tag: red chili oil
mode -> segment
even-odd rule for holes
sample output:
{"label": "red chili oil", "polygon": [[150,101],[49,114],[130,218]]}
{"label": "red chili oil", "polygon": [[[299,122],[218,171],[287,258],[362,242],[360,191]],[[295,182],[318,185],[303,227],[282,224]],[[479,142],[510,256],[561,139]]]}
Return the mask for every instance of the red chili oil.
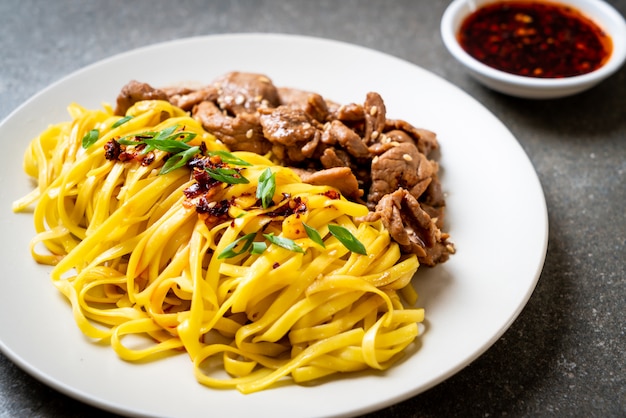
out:
{"label": "red chili oil", "polygon": [[541,78],[558,78],[575,76],[591,72],[602,66],[608,59],[612,51],[612,42],[610,37],[596,24],[577,10],[569,6],[541,1],[505,1],[488,4],[478,9],[465,19],[458,34],[459,43],[474,58],[491,67],[517,75]]}

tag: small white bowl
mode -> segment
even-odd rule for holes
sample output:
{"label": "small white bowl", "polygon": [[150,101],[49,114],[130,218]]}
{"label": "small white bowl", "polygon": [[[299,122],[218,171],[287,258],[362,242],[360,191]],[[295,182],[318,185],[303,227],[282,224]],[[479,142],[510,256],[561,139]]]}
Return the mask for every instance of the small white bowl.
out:
{"label": "small white bowl", "polygon": [[592,87],[617,71],[622,65],[626,58],[626,22],[619,12],[602,0],[555,0],[554,3],[569,5],[575,8],[591,19],[611,37],[613,44],[612,54],[604,65],[593,72],[576,76],[561,78],[539,78],[520,76],[504,72],[485,65],[468,54],[460,45],[457,38],[458,31],[465,18],[477,8],[488,3],[507,0],[454,0],[444,12],[441,23],[441,33],[445,46],[449,51],[469,72],[474,78],[491,89],[510,95],[524,98],[541,99],[559,98],[579,93]]}

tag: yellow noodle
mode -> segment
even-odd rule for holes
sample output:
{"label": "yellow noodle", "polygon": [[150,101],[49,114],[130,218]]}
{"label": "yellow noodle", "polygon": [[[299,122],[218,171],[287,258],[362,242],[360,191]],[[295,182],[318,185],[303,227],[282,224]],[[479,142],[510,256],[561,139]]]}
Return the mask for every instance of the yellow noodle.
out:
{"label": "yellow noodle", "polygon": [[[148,360],[185,351],[194,365],[194,375],[201,384],[217,388],[234,388],[246,393],[263,390],[287,378],[299,384],[334,374],[390,367],[415,340],[424,310],[402,306],[400,292],[414,303],[418,296],[409,283],[419,264],[415,256],[404,256],[380,222],[358,223],[355,219],[368,213],[366,206],[346,200],[329,187],[304,184],[291,169],[274,165],[267,157],[245,152],[232,153],[250,165],[236,167],[249,183],[219,185],[211,191],[210,202],[229,202],[228,216],[214,217],[197,213],[194,200],[183,193],[196,182],[187,167],[159,174],[169,155],[165,151],[153,150],[153,160],[143,164],[139,159],[123,162],[106,159],[105,146],[122,137],[175,128],[198,135],[187,144],[226,151],[225,147],[184,111],[164,101],[142,101],[128,109],[129,121],[114,127],[120,119],[107,105],[101,110],[88,110],[74,103],[68,108],[72,120],[49,127],[30,143],[24,155],[24,171],[38,183],[36,189],[13,204],[16,213],[34,205],[33,216],[36,233],[30,248],[35,261],[53,266],[51,280],[70,303],[76,324],[87,337],[109,343],[122,360]],[[277,183],[270,207],[262,207],[256,194],[261,176],[269,168]],[[329,231],[329,224],[342,226],[367,248],[367,255],[355,253]],[[245,235],[265,249],[253,252],[239,244],[231,257],[218,257]],[[269,241],[268,234],[288,240],[301,251],[285,248]],[[81,140],[92,130],[98,130],[98,141],[85,148]],[[300,204],[301,211],[280,213],[280,208]],[[322,242],[307,232],[304,225],[318,232]]]}

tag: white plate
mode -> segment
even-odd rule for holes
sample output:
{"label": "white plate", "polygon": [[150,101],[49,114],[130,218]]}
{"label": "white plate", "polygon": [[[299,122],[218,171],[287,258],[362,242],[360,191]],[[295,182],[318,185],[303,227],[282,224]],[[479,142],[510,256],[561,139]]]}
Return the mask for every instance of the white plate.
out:
{"label": "white plate", "polygon": [[[542,269],[547,243],[547,213],[543,193],[534,169],[516,139],[491,113],[462,91],[421,68],[382,53],[339,42],[295,36],[248,34],[190,38],[139,49],[96,63],[53,84],[22,105],[0,125],[3,152],[0,157],[0,263],[3,267],[0,284],[0,348],[9,358],[38,379],[64,393],[101,408],[123,414],[196,417],[205,416],[345,416],[365,413],[407,399],[445,380],[482,354],[505,332],[523,308],[531,294]],[[120,88],[132,78],[160,86],[182,81],[207,82],[231,69],[264,73],[277,85],[310,89],[341,103],[363,102],[367,91],[378,91],[386,101],[388,117],[402,119],[437,132],[442,147],[442,180],[448,203],[447,225],[459,252],[445,264],[433,269],[421,268],[414,282],[428,318],[420,346],[401,363],[386,372],[349,375],[314,387],[284,386],[249,395],[209,389],[195,382],[191,363],[185,355],[147,364],[130,364],[118,359],[110,348],[88,342],[75,325],[68,305],[49,281],[49,268],[35,264],[30,256],[28,244],[34,232],[30,214],[12,214],[11,202],[29,191],[32,185],[22,172],[22,156],[27,143],[47,125],[69,119],[65,108],[72,100],[92,109],[104,102],[113,103]]]}

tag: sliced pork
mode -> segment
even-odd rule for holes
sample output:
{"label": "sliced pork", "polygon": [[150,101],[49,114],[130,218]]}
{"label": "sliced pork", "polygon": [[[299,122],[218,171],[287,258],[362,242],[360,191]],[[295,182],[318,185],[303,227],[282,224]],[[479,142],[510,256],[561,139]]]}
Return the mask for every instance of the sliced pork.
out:
{"label": "sliced pork", "polygon": [[347,198],[367,205],[370,211],[363,221],[381,220],[404,253],[416,254],[422,265],[433,266],[447,260],[455,248],[444,231],[445,199],[438,176],[439,166],[437,162],[439,144],[435,133],[412,125],[404,120],[388,118],[386,105],[379,93],[368,92],[362,103],[339,104],[313,92],[285,87],[276,87],[270,78],[262,74],[232,72],[220,76],[208,85],[195,88],[179,87],[156,89],[146,84],[133,81],[123,88],[118,99],[116,111],[122,114],[136,101],[155,98],[167,100],[187,111],[232,151],[248,151],[270,156],[280,164],[293,168],[305,183],[333,186]]}

